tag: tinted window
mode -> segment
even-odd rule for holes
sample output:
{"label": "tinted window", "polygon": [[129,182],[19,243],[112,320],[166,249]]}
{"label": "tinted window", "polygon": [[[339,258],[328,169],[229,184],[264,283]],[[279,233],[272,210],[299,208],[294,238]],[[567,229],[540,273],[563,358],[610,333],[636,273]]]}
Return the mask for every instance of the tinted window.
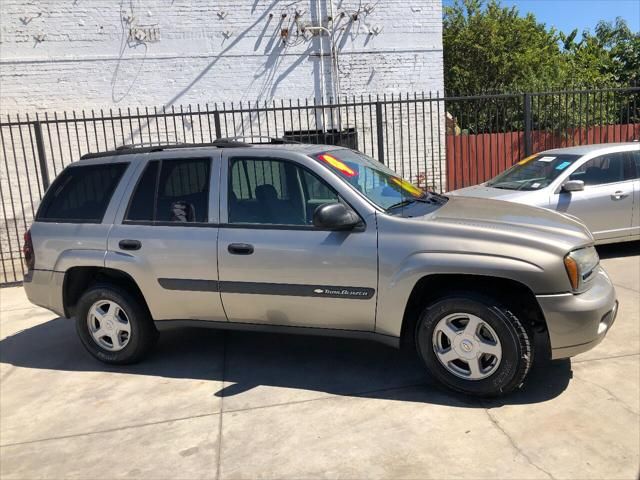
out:
{"label": "tinted window", "polygon": [[631,180],[637,178],[636,171],[636,167],[635,162],[632,156],[632,152],[626,152],[623,168],[623,178],[626,182],[626,180]]}
{"label": "tinted window", "polygon": [[285,163],[273,160],[239,160],[233,162],[231,175],[232,181],[232,189],[238,200],[248,200],[256,198],[255,193],[257,187],[263,185],[269,185],[273,186],[279,199],[284,199],[288,197],[288,192],[285,180],[286,176],[285,171]]}
{"label": "tinted window", "polygon": [[569,176],[571,180],[582,180],[586,186],[593,185],[597,185],[624,181],[625,164],[626,152],[616,152],[591,159],[581,166]]}
{"label": "tinted window", "polygon": [[318,206],[326,203],[338,201],[338,196],[332,188],[310,172],[289,162],[274,160],[250,159],[232,160],[230,172],[229,213],[229,223],[236,223],[290,225],[313,225],[313,213]]}
{"label": "tinted window", "polygon": [[208,196],[210,159],[187,159],[163,161],[159,180],[156,216],[156,221],[187,222],[206,222],[208,211]]}
{"label": "tinted window", "polygon": [[127,167],[126,163],[92,165],[71,167],[62,172],[47,192],[43,200],[37,216],[38,220],[45,220],[65,222],[101,222],[114,191]]}
{"label": "tinted window", "polygon": [[152,161],[147,166],[144,173],[139,182],[130,204],[126,219],[136,221],[153,221],[155,191],[159,165],[159,161]]}
{"label": "tinted window", "polygon": [[640,151],[632,151],[630,156],[635,166],[635,174],[634,178],[640,178]]}
{"label": "tinted window", "polygon": [[319,180],[316,176],[305,170],[302,170],[302,179],[305,190],[305,194],[310,201],[323,203],[336,202],[338,199],[337,195],[334,190],[325,183]]}
{"label": "tinted window", "polygon": [[140,180],[132,197],[126,219],[130,221],[184,222],[206,222],[208,217],[208,203],[210,168],[210,159],[199,159],[167,160],[150,162]]}

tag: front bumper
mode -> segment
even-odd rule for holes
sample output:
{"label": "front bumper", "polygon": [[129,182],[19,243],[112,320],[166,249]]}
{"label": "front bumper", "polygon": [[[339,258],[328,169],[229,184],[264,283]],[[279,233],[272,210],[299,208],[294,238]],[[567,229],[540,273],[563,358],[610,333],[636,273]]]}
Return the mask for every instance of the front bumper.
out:
{"label": "front bumper", "polygon": [[537,299],[546,320],[551,348],[551,359],[557,359],[571,357],[591,349],[601,342],[613,324],[618,310],[618,305],[614,287],[605,271],[600,267],[591,287],[585,292],[578,294],[538,295]]}

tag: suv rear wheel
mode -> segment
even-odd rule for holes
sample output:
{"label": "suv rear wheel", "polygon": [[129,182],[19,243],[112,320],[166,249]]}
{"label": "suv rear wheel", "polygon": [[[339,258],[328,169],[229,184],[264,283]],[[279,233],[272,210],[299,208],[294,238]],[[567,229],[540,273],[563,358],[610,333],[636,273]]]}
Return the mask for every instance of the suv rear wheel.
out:
{"label": "suv rear wheel", "polygon": [[522,385],[533,361],[533,350],[529,335],[522,323],[510,310],[488,297],[466,292],[439,299],[424,309],[417,323],[416,340],[418,352],[431,374],[451,389],[467,394],[486,397],[506,394]]}
{"label": "suv rear wheel", "polygon": [[154,345],[158,335],[152,320],[145,306],[133,296],[116,286],[109,284],[100,284],[92,287],[83,294],[78,303],[76,311],[76,329],[84,346],[94,357],[103,362],[111,364],[126,364],[138,362]]}

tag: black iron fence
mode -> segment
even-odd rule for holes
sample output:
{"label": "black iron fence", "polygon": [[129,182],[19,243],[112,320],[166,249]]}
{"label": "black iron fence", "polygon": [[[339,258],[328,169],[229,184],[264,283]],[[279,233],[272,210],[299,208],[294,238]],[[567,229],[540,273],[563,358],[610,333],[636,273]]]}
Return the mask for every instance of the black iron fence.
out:
{"label": "black iron fence", "polygon": [[24,276],[21,255],[22,236],[32,221],[35,210],[50,182],[64,167],[85,153],[109,150],[128,144],[206,143],[226,137],[243,137],[249,142],[259,142],[266,137],[285,138],[301,142],[338,144],[358,149],[377,159],[418,185],[441,192],[486,180],[530,152],[559,146],[627,140],[640,137],[640,87],[580,90],[466,97],[442,97],[437,94],[414,94],[351,97],[324,104],[307,101],[283,101],[260,104],[243,103],[95,110],[8,116],[0,122],[0,200],[2,207],[0,223],[0,285],[20,282]]}

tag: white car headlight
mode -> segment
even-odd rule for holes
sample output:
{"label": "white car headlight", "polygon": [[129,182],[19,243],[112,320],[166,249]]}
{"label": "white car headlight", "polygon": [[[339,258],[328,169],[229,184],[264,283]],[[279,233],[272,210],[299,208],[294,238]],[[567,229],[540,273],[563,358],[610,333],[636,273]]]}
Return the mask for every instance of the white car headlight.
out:
{"label": "white car headlight", "polygon": [[574,291],[580,291],[585,283],[594,272],[599,263],[599,257],[595,248],[592,246],[584,248],[578,249],[571,252],[565,256],[564,261],[565,267],[572,287]]}

